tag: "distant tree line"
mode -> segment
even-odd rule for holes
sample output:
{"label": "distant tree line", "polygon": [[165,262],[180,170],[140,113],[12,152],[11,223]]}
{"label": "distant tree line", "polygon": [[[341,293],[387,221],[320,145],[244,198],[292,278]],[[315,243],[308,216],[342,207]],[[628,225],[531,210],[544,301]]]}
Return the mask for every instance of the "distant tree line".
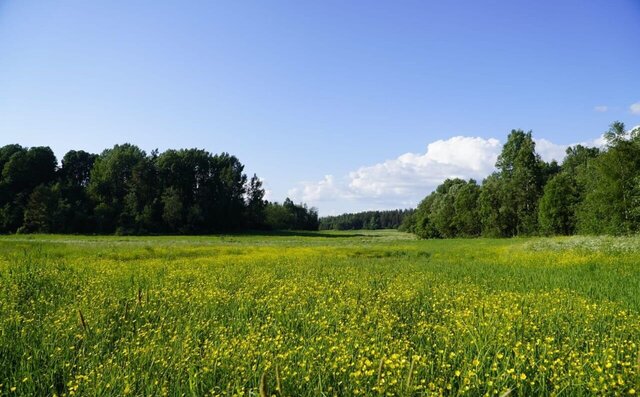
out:
{"label": "distant tree line", "polygon": [[66,153],[59,165],[50,147],[35,147],[27,148],[14,144],[0,147],[0,233],[22,232],[127,234],[172,233],[188,234],[255,229],[318,229],[318,215],[315,209],[287,200],[282,204],[267,202],[261,181],[255,174],[249,180],[243,172],[244,167],[236,157],[225,153],[214,155],[204,150],[194,149],[168,150],[160,154],[156,149],[149,154],[131,144],[116,145],[98,155],[76,150]]}
{"label": "distant tree line", "polygon": [[384,229],[395,229],[399,228],[405,218],[415,211],[411,209],[399,209],[397,210],[375,211],[368,211],[356,213],[347,213],[335,216],[328,216],[320,218],[319,223],[320,230],[354,230],[367,229],[371,230]]}
{"label": "distant tree line", "polygon": [[531,132],[512,130],[496,162],[496,171],[479,184],[475,180],[447,179],[422,201],[413,215],[406,218],[402,228],[424,238],[474,237],[478,236],[505,237],[534,235],[609,234],[626,234],[640,232],[640,127],[627,132],[623,123],[615,121],[604,135],[607,144],[603,149],[578,145],[568,148],[563,163],[543,161],[536,152]]}

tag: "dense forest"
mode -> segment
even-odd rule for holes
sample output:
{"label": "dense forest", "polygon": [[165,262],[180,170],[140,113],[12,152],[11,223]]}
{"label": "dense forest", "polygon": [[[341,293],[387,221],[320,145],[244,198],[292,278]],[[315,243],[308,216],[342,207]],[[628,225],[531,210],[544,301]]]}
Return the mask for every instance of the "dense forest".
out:
{"label": "dense forest", "polygon": [[350,213],[334,216],[328,216],[320,218],[319,223],[320,230],[352,230],[367,229],[371,230],[384,229],[398,229],[403,222],[404,218],[413,214],[414,210],[410,209],[400,210],[372,211],[368,211],[356,213]]}
{"label": "dense forest", "polygon": [[50,147],[35,147],[27,148],[14,144],[0,147],[0,233],[20,232],[129,234],[172,233],[188,234],[255,229],[291,229],[318,230],[318,215],[316,210],[286,199],[283,204],[266,202],[261,182],[255,174],[249,180],[243,172],[244,167],[236,157],[225,153],[213,155],[205,150],[190,149],[145,152],[131,144],[116,145],[98,155],[80,151],[71,151],[64,155],[60,165]]}
{"label": "dense forest", "polygon": [[512,130],[496,162],[496,171],[479,184],[475,180],[447,179],[422,201],[413,215],[405,218],[402,228],[424,238],[473,237],[477,236],[504,237],[535,235],[606,234],[628,234],[640,231],[640,127],[628,132],[623,123],[615,122],[604,135],[606,146],[601,149],[578,145],[568,148],[562,164],[544,162],[536,152],[531,132]]}
{"label": "dense forest", "polygon": [[282,204],[265,200],[261,181],[255,174],[250,179],[243,173],[244,167],[236,157],[225,153],[214,155],[204,150],[190,149],[145,152],[132,144],[117,145],[98,154],[70,150],[59,163],[49,147],[26,148],[16,144],[0,147],[0,233],[20,232],[130,234],[167,233],[190,234],[264,229],[339,230],[396,228],[427,238],[478,237],[505,237],[535,235],[606,234],[627,234],[640,232],[640,126],[628,132],[623,123],[615,122],[604,135],[607,144],[601,148],[578,145],[568,148],[563,163],[543,161],[536,151],[532,133],[516,129],[511,132],[496,162],[496,171],[479,183],[474,180],[447,179],[422,201],[416,210],[371,211],[318,218],[317,210],[287,199]]}

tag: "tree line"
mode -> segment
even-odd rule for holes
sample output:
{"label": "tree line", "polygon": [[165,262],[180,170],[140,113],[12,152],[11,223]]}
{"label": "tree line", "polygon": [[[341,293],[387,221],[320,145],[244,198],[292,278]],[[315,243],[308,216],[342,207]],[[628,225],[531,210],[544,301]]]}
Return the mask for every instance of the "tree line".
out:
{"label": "tree line", "polygon": [[479,236],[502,237],[537,235],[606,234],[628,234],[640,231],[640,127],[628,132],[622,122],[614,122],[604,136],[607,146],[600,148],[578,145],[568,148],[562,164],[553,161],[546,163],[536,152],[532,133],[516,129],[511,132],[496,162],[496,171],[479,184],[474,180],[448,179],[422,200],[414,214],[405,218],[402,228],[424,238],[474,237]]}
{"label": "tree line", "polygon": [[398,209],[396,210],[374,211],[368,211],[356,213],[347,213],[335,216],[327,216],[319,219],[319,230],[357,230],[366,229],[370,230],[385,229],[398,229],[406,216],[408,216],[415,211],[411,209]]}
{"label": "tree line", "polygon": [[213,154],[201,149],[168,150],[160,154],[156,149],[149,154],[132,144],[116,145],[98,155],[79,150],[66,152],[59,166],[53,151],[48,147],[23,147],[17,144],[0,147],[0,233],[22,232],[128,234],[173,233],[187,234],[256,229],[293,229],[318,230],[318,214],[316,209],[293,203],[288,197],[282,204],[265,200],[261,181],[255,174],[249,179],[244,172],[244,167],[236,157],[227,153]]}

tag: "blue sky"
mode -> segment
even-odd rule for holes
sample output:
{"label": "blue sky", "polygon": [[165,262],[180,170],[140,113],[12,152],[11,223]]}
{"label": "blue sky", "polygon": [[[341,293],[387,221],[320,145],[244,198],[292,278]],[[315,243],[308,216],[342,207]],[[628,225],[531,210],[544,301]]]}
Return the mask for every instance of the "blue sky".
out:
{"label": "blue sky", "polygon": [[146,150],[194,147],[237,155],[250,173],[256,172],[265,182],[272,200],[282,200],[288,195],[319,207],[321,214],[412,206],[446,176],[477,177],[485,176],[511,128],[532,129],[544,156],[560,156],[565,144],[594,141],[616,119],[632,127],[640,122],[640,85],[640,0],[442,1],[103,1],[0,1],[0,144],[50,145],[60,158],[69,148],[98,152],[117,143],[131,142]]}

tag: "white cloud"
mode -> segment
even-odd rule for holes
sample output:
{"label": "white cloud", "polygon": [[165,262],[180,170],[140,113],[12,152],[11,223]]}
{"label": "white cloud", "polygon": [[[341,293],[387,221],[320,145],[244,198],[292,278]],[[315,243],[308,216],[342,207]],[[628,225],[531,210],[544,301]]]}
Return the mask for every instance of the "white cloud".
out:
{"label": "white cloud", "polygon": [[551,160],[555,160],[559,162],[563,160],[566,154],[566,150],[569,145],[556,144],[548,140],[544,139],[535,139],[536,146],[535,148],[537,153],[541,156],[544,161],[550,162]]}
{"label": "white cloud", "polygon": [[348,188],[355,196],[380,197],[384,195],[405,196],[418,191],[430,190],[447,178],[453,177],[468,178],[482,178],[491,172],[501,148],[500,143],[497,139],[486,139],[475,137],[456,136],[447,140],[439,140],[429,144],[425,154],[406,153],[395,159],[386,161],[375,165],[362,167],[350,173]]}
{"label": "white cloud", "polygon": [[[601,135],[600,137],[593,139],[592,140],[580,143],[581,145],[589,147],[594,147],[603,148],[605,147],[607,143],[605,137],[604,139],[604,135]],[[569,145],[572,146],[574,145]]]}
{"label": "white cloud", "polygon": [[631,113],[636,115],[640,115],[640,102],[633,103],[635,104],[630,105],[630,109]]}
{"label": "white cloud", "polygon": [[264,189],[265,193],[263,199],[268,201],[272,201],[273,199],[273,191],[270,189]]}
{"label": "white cloud", "polygon": [[[288,191],[289,196],[297,201],[302,201],[319,208],[322,215],[369,210],[415,207],[419,201],[446,179],[458,177],[465,179],[474,178],[479,182],[495,170],[495,163],[503,144],[495,138],[486,139],[478,137],[457,136],[444,140],[439,140],[428,144],[424,154],[407,153],[383,162],[359,168],[340,178],[328,175],[318,182],[302,182],[295,188]],[[555,159],[559,163],[564,159],[568,145],[557,144],[545,139],[536,139],[536,150],[546,162]],[[591,141],[579,142],[585,146],[604,147],[605,141],[600,137]]]}
{"label": "white cloud", "polygon": [[338,186],[335,182],[333,175],[325,175],[321,181],[315,182],[302,182],[298,188],[291,189],[288,191],[288,195],[297,199],[307,202],[314,203],[328,199],[343,198],[351,198],[349,192]]}
{"label": "white cloud", "polygon": [[549,162],[555,160],[560,164],[566,155],[566,149],[571,146],[580,145],[588,147],[597,147],[601,148],[606,145],[606,141],[602,135],[601,137],[592,140],[569,144],[556,144],[543,138],[541,139],[534,139],[536,145],[535,150],[541,157],[545,161]]}
{"label": "white cloud", "polygon": [[594,111],[601,113],[607,112],[609,110],[608,106],[604,105],[594,106]]}
{"label": "white cloud", "polygon": [[497,139],[457,136],[446,140],[439,140],[429,144],[425,154],[407,153],[393,159],[369,166],[361,167],[340,179],[328,174],[319,182],[303,182],[287,193],[296,200],[303,201],[320,208],[323,213],[336,213],[336,202],[340,201],[345,207],[344,211],[408,207],[414,206],[428,193],[444,180],[453,177],[482,179],[493,171],[495,162],[501,149],[501,144]]}

